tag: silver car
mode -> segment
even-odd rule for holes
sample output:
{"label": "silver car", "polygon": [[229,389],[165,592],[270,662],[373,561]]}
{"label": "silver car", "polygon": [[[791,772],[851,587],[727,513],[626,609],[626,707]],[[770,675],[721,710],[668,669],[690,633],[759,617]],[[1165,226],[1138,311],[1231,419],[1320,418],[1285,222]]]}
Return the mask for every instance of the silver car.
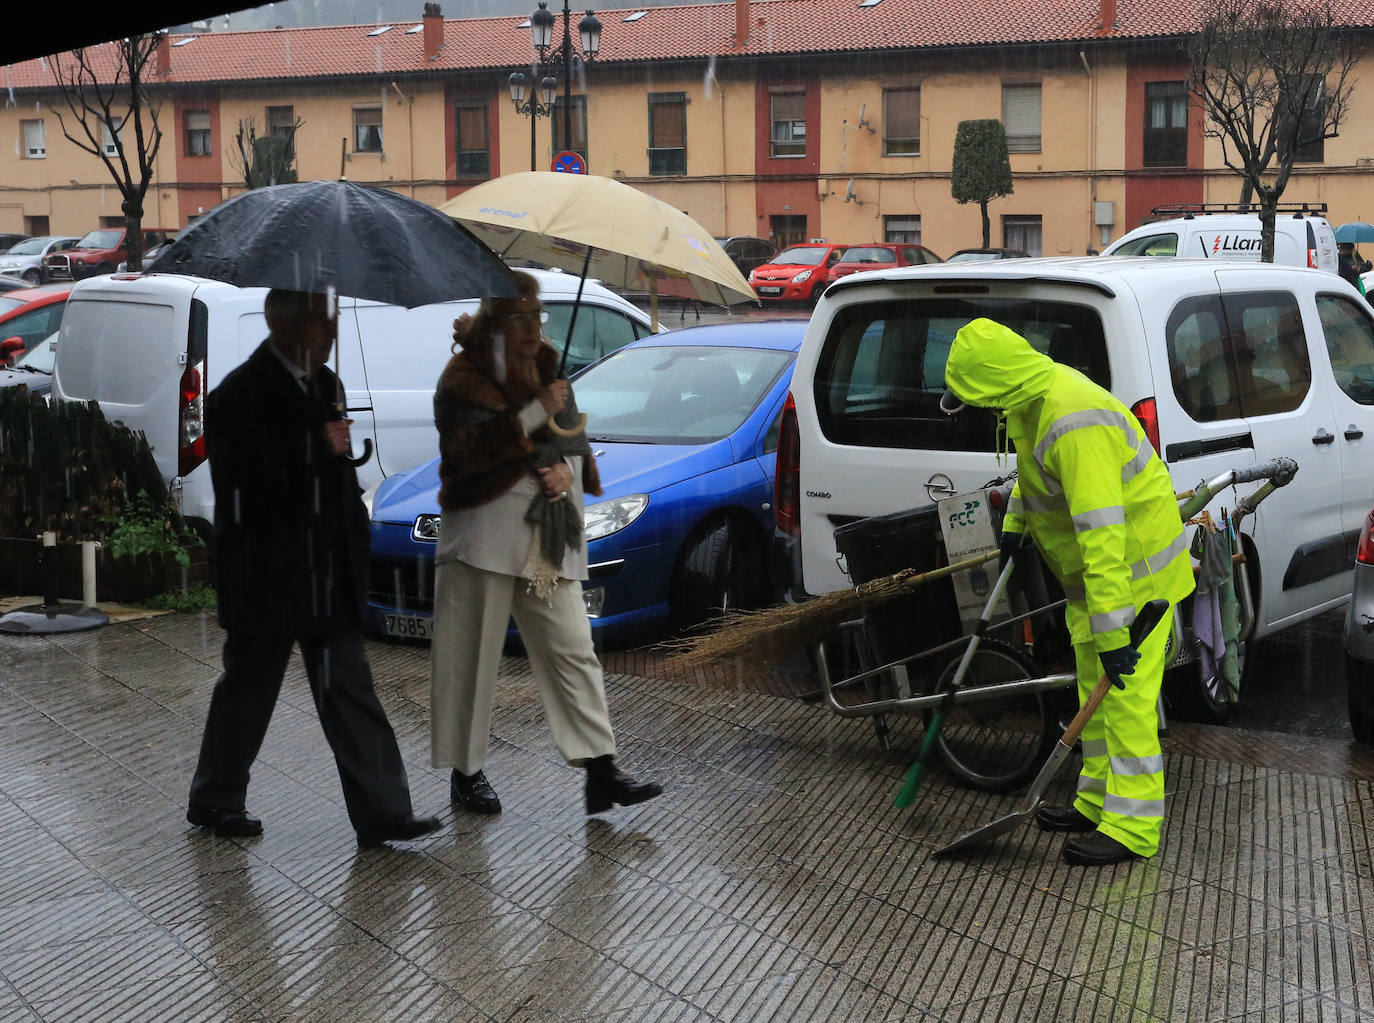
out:
{"label": "silver car", "polygon": [[44,259],[48,254],[69,250],[80,238],[71,236],[40,236],[26,239],[17,243],[7,252],[0,254],[0,274],[22,280],[29,286],[36,286],[44,283]]}
{"label": "silver car", "polygon": [[1353,590],[1347,613],[1344,642],[1349,716],[1353,736],[1358,742],[1374,745],[1374,534],[1374,511],[1370,512],[1360,533],[1354,568]]}

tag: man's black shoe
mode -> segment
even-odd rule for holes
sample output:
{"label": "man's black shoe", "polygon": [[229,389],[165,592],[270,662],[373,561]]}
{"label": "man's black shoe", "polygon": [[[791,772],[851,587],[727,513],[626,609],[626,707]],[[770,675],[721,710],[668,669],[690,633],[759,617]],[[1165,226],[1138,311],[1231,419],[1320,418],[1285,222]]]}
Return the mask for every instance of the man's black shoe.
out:
{"label": "man's black shoe", "polygon": [[470,777],[454,769],[451,775],[450,793],[452,802],[469,812],[483,814],[499,814],[502,808],[499,799],[481,769]]}
{"label": "man's black shoe", "polygon": [[1092,834],[1068,840],[1063,849],[1063,859],[1072,865],[1095,866],[1102,866],[1139,858],[1138,854],[1133,852],[1118,841],[1100,832],[1094,831]]}
{"label": "man's black shoe", "polygon": [[1073,806],[1062,807],[1043,805],[1037,808],[1035,816],[1037,825],[1042,831],[1059,832],[1087,832],[1096,830],[1097,825]]}
{"label": "man's black shoe", "polygon": [[216,835],[222,837],[255,837],[263,834],[263,827],[260,820],[244,811],[217,809],[194,805],[188,807],[186,818],[193,825],[209,829]]}
{"label": "man's black shoe", "polygon": [[438,817],[417,818],[412,814],[408,814],[372,831],[359,831],[357,837],[358,845],[365,848],[377,848],[390,841],[408,841],[435,832],[443,826]]}

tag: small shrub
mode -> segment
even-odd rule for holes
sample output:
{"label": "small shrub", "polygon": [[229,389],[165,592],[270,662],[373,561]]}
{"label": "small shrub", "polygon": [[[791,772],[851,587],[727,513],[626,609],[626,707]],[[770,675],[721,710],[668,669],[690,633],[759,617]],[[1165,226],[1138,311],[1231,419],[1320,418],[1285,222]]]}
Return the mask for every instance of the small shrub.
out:
{"label": "small shrub", "polygon": [[199,544],[199,538],[182,524],[181,519],[173,514],[165,500],[155,506],[146,491],[140,491],[127,501],[119,515],[106,516],[104,521],[109,530],[106,542],[115,558],[142,554],[169,553],[183,568],[190,565],[189,548]]}
{"label": "small shrub", "polygon": [[170,590],[155,596],[144,602],[144,606],[152,610],[179,612],[214,612],[217,608],[217,593],[210,585],[199,584],[180,590]]}

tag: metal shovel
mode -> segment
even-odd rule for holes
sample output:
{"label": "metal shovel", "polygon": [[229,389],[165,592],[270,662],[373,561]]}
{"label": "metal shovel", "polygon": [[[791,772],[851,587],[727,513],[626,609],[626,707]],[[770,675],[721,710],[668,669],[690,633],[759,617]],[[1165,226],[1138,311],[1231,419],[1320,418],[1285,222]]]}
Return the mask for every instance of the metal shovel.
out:
{"label": "metal shovel", "polygon": [[[1065,731],[1029,789],[1021,808],[995,821],[967,833],[932,853],[930,858],[941,858],[978,845],[1011,832],[1023,821],[1030,819],[1043,801],[1043,793],[1070,753],[1081,732],[1107,695],[1112,681],[1104,674]],[[1158,599],[1147,602],[1137,616],[1130,630],[1131,646],[1138,648],[1162,618],[1169,605],[1166,600]]]}

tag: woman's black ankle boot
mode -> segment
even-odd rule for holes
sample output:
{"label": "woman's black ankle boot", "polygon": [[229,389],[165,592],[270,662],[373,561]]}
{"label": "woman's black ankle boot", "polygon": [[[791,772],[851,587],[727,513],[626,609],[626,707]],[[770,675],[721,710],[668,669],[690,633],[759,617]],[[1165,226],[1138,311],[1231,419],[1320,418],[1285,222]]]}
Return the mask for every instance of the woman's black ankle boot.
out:
{"label": "woman's black ankle boot", "polygon": [[619,771],[612,756],[606,755],[585,761],[587,775],[585,793],[587,814],[601,813],[611,809],[614,804],[625,806],[637,804],[662,794],[662,787],[656,782],[638,782]]}

